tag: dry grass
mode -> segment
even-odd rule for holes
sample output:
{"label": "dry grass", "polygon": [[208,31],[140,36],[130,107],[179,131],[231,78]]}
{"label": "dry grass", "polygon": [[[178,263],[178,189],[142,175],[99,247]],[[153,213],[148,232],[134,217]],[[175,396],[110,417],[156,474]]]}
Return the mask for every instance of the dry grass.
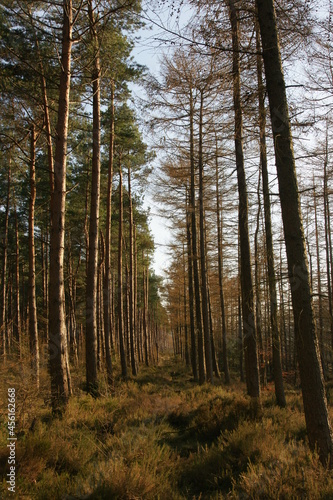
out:
{"label": "dry grass", "polygon": [[[1,423],[6,423],[7,387],[15,386],[17,394],[17,498],[46,499],[202,499],[206,498],[255,499],[333,499],[333,475],[319,464],[317,455],[310,452],[308,448],[300,395],[295,390],[287,392],[288,408],[284,409],[276,408],[271,391],[263,392],[263,413],[254,420],[250,400],[245,394],[244,387],[236,384],[227,388],[220,384],[213,387],[195,385],[186,369],[166,358],[162,366],[142,369],[136,381],[118,382],[114,396],[106,395],[96,400],[77,389],[62,419],[52,417],[49,407],[48,378],[44,367],[40,392],[35,392],[29,367],[9,363],[2,371],[1,406]],[[0,438],[0,464],[2,475],[1,498],[14,497],[7,490],[6,480],[8,451],[6,444],[8,433],[6,426],[2,424]],[[84,374],[79,371],[74,374],[77,388]]]}

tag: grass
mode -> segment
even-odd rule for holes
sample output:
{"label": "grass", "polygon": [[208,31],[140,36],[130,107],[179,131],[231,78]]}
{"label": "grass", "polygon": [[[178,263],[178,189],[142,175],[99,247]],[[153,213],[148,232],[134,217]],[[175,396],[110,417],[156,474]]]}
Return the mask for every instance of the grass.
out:
{"label": "grass", "polygon": [[[237,383],[228,387],[222,384],[197,386],[186,369],[174,360],[165,358],[158,367],[142,368],[136,380],[118,381],[114,395],[107,394],[95,400],[77,388],[62,418],[53,418],[49,406],[48,380],[44,367],[42,371],[40,391],[36,395],[28,367],[9,363],[1,375],[4,382],[1,391],[0,469],[2,480],[0,498],[10,498],[14,495],[7,490],[6,475],[8,471],[7,422],[7,388],[13,386],[17,394],[16,498],[35,499],[157,499],[165,500],[190,499],[328,499],[333,498],[333,474],[320,465],[316,453],[311,453],[308,447],[300,394],[294,390],[287,390],[287,409],[276,407],[272,390],[263,391],[263,412],[254,419],[250,400],[245,394],[245,387]],[[72,377],[78,381],[83,377],[79,370]]]}

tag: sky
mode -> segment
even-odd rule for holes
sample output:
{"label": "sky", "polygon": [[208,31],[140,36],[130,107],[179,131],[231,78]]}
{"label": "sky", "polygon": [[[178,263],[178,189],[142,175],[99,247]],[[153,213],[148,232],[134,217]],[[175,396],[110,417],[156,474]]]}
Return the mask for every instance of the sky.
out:
{"label": "sky", "polygon": [[[143,15],[146,27],[140,30],[138,34],[140,38],[133,51],[132,55],[137,63],[146,66],[151,74],[158,77],[159,71],[159,61],[164,51],[167,51],[167,46],[160,40],[168,36],[168,33],[160,27],[165,27],[173,31],[178,31],[186,22],[190,17],[190,9],[185,4],[179,16],[175,14],[170,16],[171,9],[168,4],[161,9],[153,10],[152,5],[155,2],[144,2],[143,7]],[[166,276],[166,269],[170,261],[170,256],[168,252],[172,239],[172,235],[168,227],[167,222],[159,213],[160,208],[158,204],[154,199],[154,184],[152,175],[151,181],[148,186],[145,196],[144,208],[150,208],[150,228],[152,232],[155,244],[155,251],[153,265],[156,274],[162,276]],[[134,102],[136,97],[145,99],[144,90],[136,85],[132,87]],[[154,164],[154,168],[158,168],[159,161],[158,156]],[[144,134],[144,140],[149,144],[150,138]]]}

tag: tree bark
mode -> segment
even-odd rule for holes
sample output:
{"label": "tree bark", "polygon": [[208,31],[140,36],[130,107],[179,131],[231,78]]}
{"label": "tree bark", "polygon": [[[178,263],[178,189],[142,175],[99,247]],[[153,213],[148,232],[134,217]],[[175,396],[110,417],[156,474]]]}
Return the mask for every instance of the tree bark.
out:
{"label": "tree bark", "polygon": [[241,293],[239,293],[238,296],[238,330],[239,352],[239,362],[240,378],[241,382],[244,382],[245,380],[243,364],[244,354],[243,335],[242,320],[242,316],[241,297]]}
{"label": "tree bark", "polygon": [[199,383],[203,384],[206,379],[205,373],[203,340],[201,308],[200,291],[200,285],[198,263],[197,234],[196,219],[195,185],[195,170],[194,147],[194,116],[193,103],[192,88],[190,88],[190,200],[191,222],[192,250],[194,287],[196,324],[196,328],[198,343],[197,343],[199,367]]}
{"label": "tree bark", "polygon": [[146,366],[149,366],[149,357],[148,334],[148,269],[143,268],[143,273],[143,318],[142,322],[143,334],[144,354],[144,358]]}
{"label": "tree bark", "polygon": [[263,386],[267,386],[267,374],[265,357],[264,352],[264,348],[262,334],[262,317],[261,304],[260,281],[260,270],[259,247],[258,238],[259,234],[260,220],[261,208],[260,187],[260,183],[261,173],[259,173],[258,186],[257,190],[258,202],[258,206],[256,226],[255,233],[255,293],[256,305],[255,303],[256,311],[256,327],[257,339],[259,350],[259,364],[260,362],[259,370],[261,377],[261,382]]}
{"label": "tree bark", "polygon": [[332,296],[333,292],[331,284],[331,277],[333,273],[332,264],[332,249],[330,231],[330,218],[329,214],[328,193],[328,181],[327,174],[328,154],[328,150],[327,137],[326,140],[326,145],[324,165],[324,188],[323,192],[324,210],[325,230],[325,234],[326,264],[327,284],[328,296],[328,302],[330,322],[331,345],[333,349],[333,301]]}
{"label": "tree bark", "polygon": [[323,315],[322,292],[321,280],[320,257],[319,234],[318,222],[316,190],[314,184],[313,191],[314,214],[315,218],[315,227],[316,249],[317,271],[317,281],[318,301],[319,331],[320,351],[324,377],[326,380],[326,370],[325,349],[324,334]]}
{"label": "tree bark", "polygon": [[216,377],[216,378],[220,379],[220,373],[218,364],[217,359],[214,336],[213,321],[211,304],[210,293],[210,289],[209,280],[207,280],[207,285],[208,303],[209,319],[210,341],[211,345],[212,363],[213,371]]}
{"label": "tree bark", "polygon": [[14,316],[14,336],[17,346],[20,360],[21,358],[21,326],[20,303],[20,264],[19,235],[18,218],[15,200],[15,194],[14,196],[15,225],[15,247],[16,251],[15,254],[15,286],[14,309],[15,307]]}
{"label": "tree bark", "polygon": [[127,377],[127,366],[125,349],[124,340],[124,330],[123,297],[123,272],[122,268],[123,234],[123,201],[122,172],[121,161],[119,161],[119,228],[118,251],[118,329],[119,343],[121,366],[121,370],[122,376],[125,380]]}
{"label": "tree bark", "polygon": [[1,307],[0,328],[2,340],[2,353],[4,364],[6,363],[7,353],[7,343],[6,320],[6,301],[7,279],[7,270],[8,248],[8,230],[9,212],[10,200],[11,178],[11,159],[9,159],[8,173],[7,180],[7,193],[5,213],[5,220],[4,231],[2,235],[3,239],[3,260],[2,265],[1,302]]}
{"label": "tree bark", "polygon": [[274,261],[273,239],[272,234],[271,212],[269,190],[269,183],[267,162],[266,143],[266,113],[264,99],[264,88],[262,76],[263,72],[262,61],[262,57],[260,54],[260,32],[258,22],[256,22],[257,67],[258,85],[259,115],[260,143],[260,161],[263,183],[264,208],[266,249],[270,304],[270,321],[272,333],[272,347],[275,393],[277,402],[280,407],[285,407],[286,405],[282,372],[280,331],[279,330],[277,314],[277,302],[276,281]]}
{"label": "tree bark", "polygon": [[133,208],[132,204],[131,181],[131,173],[130,166],[128,166],[128,186],[129,208],[129,309],[129,326],[130,348],[130,353],[132,373],[135,377],[137,374],[137,369],[135,356],[134,331],[134,254],[133,231]]}
{"label": "tree bark", "polygon": [[89,233],[89,251],[86,290],[86,374],[87,392],[95,396],[99,394],[98,383],[97,355],[98,317],[97,303],[98,287],[98,250],[99,228],[100,188],[100,144],[101,138],[100,115],[100,71],[99,42],[95,24],[95,17],[91,0],[88,0],[88,11],[91,35],[93,47],[93,65],[92,76],[93,98],[93,139],[92,162],[91,195]]}
{"label": "tree bark", "polygon": [[74,263],[71,252],[71,246],[69,242],[68,255],[68,306],[69,340],[70,348],[69,346],[70,358],[72,362],[73,360],[75,366],[78,366],[78,359],[77,340],[76,331],[77,327],[76,316],[76,279],[74,275]]}
{"label": "tree bark", "polygon": [[195,332],[194,302],[193,279],[193,266],[192,247],[191,228],[190,211],[190,207],[188,197],[188,191],[187,194],[186,222],[187,230],[187,249],[188,271],[188,278],[189,300],[190,326],[191,352],[191,363],[193,376],[195,381],[198,381],[197,354],[197,350]]}
{"label": "tree bark", "polygon": [[276,163],[280,196],[288,265],[289,278],[291,287],[294,318],[294,325],[306,423],[310,447],[314,450],[317,445],[320,459],[325,465],[328,461],[333,467],[333,437],[328,412],[314,316],[308,266],[299,197],[287,98],[280,53],[275,10],[273,0],[257,0],[257,4],[263,51],[267,88],[274,141]]}
{"label": "tree bark", "polygon": [[232,34],[233,60],[233,92],[235,119],[235,148],[239,201],[239,228],[241,271],[242,316],[243,324],[243,339],[245,358],[245,368],[247,391],[251,397],[259,400],[260,396],[260,388],[255,323],[254,319],[253,288],[251,269],[251,260],[248,225],[248,201],[246,181],[244,165],[243,142],[243,128],[240,83],[239,36],[239,25],[237,13],[234,0],[227,0],[229,11]]}
{"label": "tree bark", "polygon": [[51,206],[50,264],[49,297],[49,365],[51,380],[51,395],[53,412],[59,412],[67,404],[71,391],[70,373],[68,359],[65,313],[64,268],[65,205],[66,193],[66,169],[69,103],[71,68],[72,30],[72,0],[63,0],[63,26],[62,39],[61,70],[59,90],[58,117],[57,121],[54,170],[54,187],[53,202]]}
{"label": "tree bark", "polygon": [[137,252],[136,229],[136,225],[134,223],[133,230],[133,234],[134,256],[134,291],[133,289],[134,295],[134,330],[136,334],[136,342],[137,348],[138,364],[140,360],[139,337],[139,327],[138,310],[137,306],[138,300],[138,275]]}
{"label": "tree bark", "polygon": [[184,319],[185,341],[185,360],[186,366],[190,366],[190,353],[188,337],[187,311],[187,300],[186,279],[186,272],[185,251],[185,246],[183,242],[183,274],[184,278],[183,285],[183,294],[184,298],[183,302],[184,314]]}
{"label": "tree bark", "polygon": [[207,284],[207,260],[205,240],[204,199],[204,176],[203,153],[203,115],[204,103],[203,90],[200,90],[200,101],[199,124],[199,145],[198,158],[199,180],[199,224],[200,238],[201,288],[202,311],[203,325],[206,368],[207,380],[213,384],[213,365],[211,339],[210,333],[209,322],[208,297]]}
{"label": "tree bark", "polygon": [[230,376],[228,359],[227,348],[227,329],[226,324],[225,303],[224,299],[223,276],[223,253],[222,230],[220,212],[221,209],[219,184],[218,167],[218,156],[216,150],[216,205],[217,227],[218,261],[218,269],[219,289],[220,311],[221,316],[222,338],[222,359],[224,375],[226,384],[230,384]]}
{"label": "tree bark", "polygon": [[28,289],[29,305],[29,334],[30,348],[31,364],[37,389],[39,389],[39,345],[38,336],[37,313],[36,299],[35,266],[35,249],[34,226],[36,191],[36,152],[35,148],[36,144],[36,138],[35,127],[33,124],[31,128],[30,149],[30,189],[29,212],[29,285]]}
{"label": "tree bark", "polygon": [[104,290],[104,325],[105,339],[106,355],[107,377],[109,387],[113,388],[114,384],[111,351],[111,337],[112,333],[111,310],[111,220],[112,214],[111,210],[112,192],[113,168],[114,144],[114,83],[111,81],[111,98],[110,109],[111,111],[110,126],[109,157],[108,168],[107,195],[106,218],[105,254],[105,261],[104,282],[103,286]]}

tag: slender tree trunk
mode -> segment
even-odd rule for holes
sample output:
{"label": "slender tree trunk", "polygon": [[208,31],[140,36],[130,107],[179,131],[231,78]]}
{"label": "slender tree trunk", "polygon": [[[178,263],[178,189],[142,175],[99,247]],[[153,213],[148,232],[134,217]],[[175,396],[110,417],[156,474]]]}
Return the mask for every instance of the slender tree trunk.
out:
{"label": "slender tree trunk", "polygon": [[328,302],[330,322],[330,327],[331,345],[333,349],[333,303],[332,296],[333,292],[331,284],[331,276],[333,272],[332,265],[332,250],[331,246],[330,225],[329,209],[328,200],[328,180],[327,175],[328,153],[328,138],[326,138],[326,145],[324,165],[324,209],[325,231],[326,265],[327,282],[328,298]]}
{"label": "slender tree trunk", "polygon": [[71,246],[69,242],[68,255],[68,307],[69,325],[69,329],[70,359],[74,362],[75,366],[78,366],[78,353],[77,346],[76,327],[77,329],[76,320],[76,313],[75,309],[76,305],[76,282],[73,269],[74,265],[73,259],[71,253]]}
{"label": "slender tree trunk", "polygon": [[184,277],[183,288],[183,294],[184,298],[183,302],[184,314],[184,318],[185,340],[185,358],[186,366],[190,366],[190,353],[188,337],[187,311],[187,300],[186,279],[186,272],[185,251],[185,245],[183,242],[183,273]]}
{"label": "slender tree trunk", "polygon": [[88,275],[89,253],[89,219],[88,215],[89,205],[89,173],[87,168],[86,190],[85,195],[85,208],[84,229],[85,240],[86,262],[86,275]]}
{"label": "slender tree trunk", "polygon": [[56,128],[54,191],[53,202],[51,206],[50,266],[49,295],[49,366],[51,378],[51,389],[52,407],[55,412],[61,411],[61,407],[67,404],[71,391],[71,385],[68,358],[65,313],[64,269],[63,271],[64,259],[65,213],[66,185],[66,169],[69,105],[71,65],[72,31],[72,0],[63,0],[63,29],[62,38],[61,71],[59,90],[58,119]]}
{"label": "slender tree trunk", "polygon": [[15,225],[15,246],[16,250],[15,255],[15,285],[14,308],[14,336],[17,346],[20,359],[21,357],[21,326],[20,303],[20,262],[19,239],[19,235],[18,218],[15,200],[15,194],[14,197]]}
{"label": "slender tree trunk", "polygon": [[97,353],[98,319],[97,301],[98,289],[98,250],[99,228],[100,188],[100,137],[101,133],[100,120],[100,70],[99,43],[95,25],[95,16],[93,10],[92,0],[88,0],[88,11],[91,35],[94,50],[93,57],[92,83],[93,91],[93,139],[92,162],[91,195],[90,213],[89,234],[89,251],[86,290],[86,374],[87,392],[93,395],[98,395]]}
{"label": "slender tree trunk", "polygon": [[140,360],[139,357],[140,350],[139,347],[139,327],[138,310],[137,306],[138,302],[138,276],[137,253],[136,230],[135,223],[133,229],[134,251],[134,291],[133,289],[134,295],[134,311],[133,315],[134,319],[134,327],[136,347],[138,359],[138,365]]}
{"label": "slender tree trunk", "polygon": [[36,164],[36,150],[35,152],[36,138],[35,127],[33,124],[31,128],[30,151],[30,190],[29,213],[29,329],[30,351],[32,367],[37,389],[39,389],[39,345],[37,319],[36,290],[35,277],[35,251],[34,228],[35,207],[36,193]]}
{"label": "slender tree trunk", "polygon": [[233,90],[235,121],[235,149],[239,199],[239,230],[241,265],[241,282],[242,304],[243,334],[243,338],[245,358],[245,367],[247,391],[250,396],[259,400],[260,396],[260,388],[257,349],[256,333],[255,329],[253,295],[253,287],[251,271],[251,260],[248,225],[248,200],[244,165],[243,142],[243,129],[240,84],[239,31],[239,25],[237,13],[234,0],[227,0],[229,11],[232,34],[233,60]]}
{"label": "slender tree trunk", "polygon": [[239,362],[240,378],[241,382],[244,382],[245,380],[243,364],[244,352],[243,334],[242,321],[242,316],[241,297],[241,293],[239,293],[238,296],[238,329],[239,351]]}
{"label": "slender tree trunk", "polygon": [[213,371],[215,375],[218,380],[220,377],[220,373],[217,358],[215,346],[214,333],[213,323],[212,312],[210,294],[210,289],[209,280],[207,280],[207,289],[208,301],[209,321],[210,339],[211,345],[212,361]]}
{"label": "slender tree trunk", "polygon": [[205,240],[204,188],[204,176],[203,153],[203,115],[204,103],[203,90],[200,90],[200,103],[199,126],[199,156],[198,160],[199,174],[199,217],[200,237],[201,285],[202,312],[204,336],[205,355],[207,379],[209,382],[213,383],[213,365],[211,339],[209,324],[209,316],[207,282],[207,260]]}
{"label": "slender tree trunk", "polygon": [[319,331],[320,349],[324,378],[326,378],[326,370],[325,349],[324,334],[323,315],[322,292],[321,279],[320,258],[319,235],[318,223],[317,208],[317,197],[315,188],[314,184],[313,191],[314,214],[315,216],[315,228],[316,246],[317,268],[317,283],[318,297],[318,301]]}
{"label": "slender tree trunk", "polygon": [[[98,263],[97,274],[97,299],[96,303],[97,309],[97,337],[98,341],[97,358],[97,367],[98,371],[102,371],[102,363],[105,356],[105,339],[104,334],[103,311],[103,279],[104,257],[103,250],[98,253],[102,254]],[[104,242],[101,234],[100,241],[100,247],[104,248]]]}
{"label": "slender tree trunk", "polygon": [[128,185],[129,207],[129,312],[129,326],[130,348],[130,352],[132,373],[134,376],[137,375],[137,370],[135,357],[134,330],[134,254],[133,231],[133,208],[132,204],[131,183],[131,171],[129,165],[128,170]]}
{"label": "slender tree trunk", "polygon": [[6,329],[7,333],[7,337],[8,353],[10,354],[12,353],[13,329],[13,312],[12,307],[13,285],[13,276],[11,270],[9,270],[7,290],[7,307],[6,305],[7,313],[7,324]]}
{"label": "slender tree trunk", "polygon": [[106,355],[107,377],[109,387],[113,388],[114,384],[113,375],[113,370],[111,352],[111,337],[112,333],[111,310],[111,216],[112,187],[113,173],[114,139],[114,83],[111,81],[111,95],[110,112],[111,110],[110,127],[109,156],[108,169],[107,194],[106,217],[105,257],[104,287],[104,323],[105,339]]}
{"label": "slender tree trunk", "polygon": [[222,356],[223,368],[225,379],[225,383],[228,384],[230,383],[230,376],[228,359],[227,348],[227,328],[226,324],[225,303],[224,299],[223,276],[223,253],[222,230],[220,213],[221,209],[219,184],[218,167],[218,152],[216,149],[216,205],[217,227],[218,260],[218,268],[219,288],[220,310],[221,317],[222,337]]}
{"label": "slender tree trunk", "polygon": [[197,337],[198,341],[197,346],[198,350],[199,372],[199,383],[203,384],[206,378],[205,375],[204,354],[201,310],[200,289],[200,285],[198,263],[197,234],[196,219],[195,185],[195,169],[194,146],[194,115],[192,89],[191,87],[190,102],[190,200],[191,222],[192,250],[194,287],[195,305],[196,325]]}
{"label": "slender tree trunk", "polygon": [[197,354],[197,350],[195,332],[194,302],[193,279],[193,264],[192,249],[191,226],[190,207],[188,197],[188,191],[187,193],[187,204],[186,215],[187,237],[187,249],[188,271],[188,278],[189,300],[190,326],[191,350],[191,363],[194,380],[198,381]]}
{"label": "slender tree trunk", "polygon": [[41,86],[42,96],[43,100],[44,116],[47,144],[48,155],[49,173],[49,180],[51,199],[51,205],[52,207],[52,202],[54,187],[54,165],[53,150],[52,135],[50,115],[49,110],[46,79],[44,71],[44,67],[42,59],[40,52],[39,43],[37,35],[35,33],[35,38],[40,70]]}
{"label": "slender tree trunk", "polygon": [[266,79],[274,141],[276,163],[278,179],[287,256],[289,277],[291,286],[294,317],[294,326],[306,422],[310,447],[314,449],[317,445],[320,458],[325,465],[328,461],[333,467],[333,437],[328,412],[321,364],[315,325],[307,259],[296,174],[295,163],[285,84],[280,54],[275,11],[273,0],[257,0],[258,11],[264,60]]}
{"label": "slender tree trunk", "polygon": [[127,366],[125,349],[124,340],[124,325],[123,302],[123,272],[122,268],[123,236],[123,199],[122,174],[121,159],[119,162],[119,229],[118,252],[118,327],[119,343],[121,366],[121,371],[123,379],[127,378]]}
{"label": "slender tree trunk", "polygon": [[149,356],[148,335],[148,303],[147,305],[148,299],[148,285],[147,287],[148,281],[148,268],[147,271],[144,267],[143,274],[143,320],[142,324],[143,328],[143,332],[144,354],[144,358],[146,366],[149,366]]}
{"label": "slender tree trunk", "polygon": [[130,330],[130,309],[129,305],[130,297],[129,270],[128,264],[126,262],[126,269],[125,273],[126,277],[126,283],[125,288],[126,292],[125,297],[125,309],[124,313],[125,325],[125,332],[127,363],[131,365],[131,353]]}
{"label": "slender tree trunk", "polygon": [[40,255],[41,264],[42,270],[41,268],[42,276],[42,291],[43,297],[42,308],[43,324],[47,314],[47,302],[46,281],[46,270],[45,257],[46,251],[45,240],[43,230],[41,232],[41,238],[40,242],[41,248],[41,257]]}
{"label": "slender tree trunk", "polygon": [[259,107],[260,148],[260,160],[263,183],[265,230],[267,263],[269,287],[270,307],[270,321],[272,333],[272,347],[275,393],[278,405],[285,408],[286,404],[282,372],[280,332],[279,331],[277,313],[277,299],[273,244],[269,187],[266,145],[266,113],[264,99],[264,88],[262,76],[263,72],[262,61],[262,57],[260,54],[260,32],[258,22],[256,22],[257,60],[258,91]]}
{"label": "slender tree trunk", "polygon": [[[48,156],[49,181],[50,193],[50,212],[52,212],[54,187],[55,182],[54,177],[54,162],[53,143],[52,136],[51,121],[48,101],[47,86],[43,62],[41,55],[37,34],[35,34],[35,38],[40,70],[40,78],[44,112],[44,119],[46,135]],[[48,314],[48,278],[47,251],[46,254],[46,261],[44,277],[43,286],[45,286],[45,303],[43,304],[46,318],[46,339],[49,335],[48,330],[49,319]]]}
{"label": "slender tree trunk", "polygon": [[259,357],[261,381],[262,385],[265,386],[267,385],[267,375],[263,341],[262,334],[262,320],[261,303],[260,282],[260,278],[259,245],[258,241],[260,222],[261,205],[260,190],[260,179],[261,175],[259,172],[258,187],[257,191],[258,201],[258,208],[256,225],[255,234],[255,287],[256,309],[256,329],[259,348]]}
{"label": "slender tree trunk", "polygon": [[1,320],[0,328],[2,340],[2,354],[4,363],[6,363],[7,353],[7,343],[6,320],[6,300],[7,278],[7,270],[8,248],[8,230],[9,212],[10,200],[11,178],[11,159],[9,159],[8,173],[7,180],[7,193],[5,213],[5,222],[3,236],[3,260],[2,264],[1,303],[1,313],[0,322]]}

